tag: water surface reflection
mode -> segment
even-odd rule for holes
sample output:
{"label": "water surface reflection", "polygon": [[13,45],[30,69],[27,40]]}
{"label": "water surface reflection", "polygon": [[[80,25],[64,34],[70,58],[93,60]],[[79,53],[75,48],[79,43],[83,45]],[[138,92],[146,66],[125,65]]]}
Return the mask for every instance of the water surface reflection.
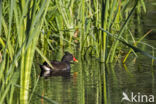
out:
{"label": "water surface reflection", "polygon": [[[44,78],[45,77],[40,77],[37,87],[35,92],[50,99],[55,101],[59,104],[121,104],[121,100],[123,96],[122,93],[124,92],[128,94],[129,95],[133,91],[136,95],[139,91],[141,94],[145,94],[147,95],[151,94],[156,96],[156,90],[155,92],[156,86],[155,78],[156,72],[152,68],[148,62],[145,66],[145,64],[137,63],[138,64],[130,63],[128,65],[118,64],[120,63],[114,64],[110,64],[106,65],[102,63],[100,63],[95,59],[88,59],[88,61],[81,61],[77,64],[72,65],[71,72],[68,76],[52,76]],[[34,95],[32,102],[32,104],[50,104],[46,100],[39,98]],[[123,104],[128,104],[128,102],[124,100]]]}

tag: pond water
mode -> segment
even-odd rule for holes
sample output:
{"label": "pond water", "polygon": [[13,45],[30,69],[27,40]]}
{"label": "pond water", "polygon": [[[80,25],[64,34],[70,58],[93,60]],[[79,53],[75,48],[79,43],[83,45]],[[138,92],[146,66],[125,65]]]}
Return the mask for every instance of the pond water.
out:
{"label": "pond water", "polygon": [[[121,60],[120,59],[117,63],[104,65],[106,64],[102,63],[99,63],[97,59],[95,58],[91,58],[87,57],[87,60],[82,60],[80,56],[79,58],[79,62],[75,64],[72,64],[71,72],[68,77],[67,75],[66,77],[60,76],[55,76],[46,78],[42,77],[39,78],[35,88],[34,94],[31,100],[31,104],[49,104],[53,103],[60,104],[156,104],[156,70],[156,66],[151,66],[151,59],[150,59],[146,57],[142,56],[139,58],[130,58],[126,64],[122,64]],[[151,20],[149,15],[152,15],[151,19],[152,18],[154,17],[156,12],[150,11],[146,11],[148,12],[146,16],[145,17],[146,20],[144,26],[144,30],[146,30],[152,27],[152,29],[155,25],[154,21],[152,25]],[[153,31],[151,35],[146,39],[147,43],[151,44],[156,47],[156,40],[155,31]],[[126,96],[127,95],[130,101],[124,100],[122,102],[122,98]],[[39,66],[37,70],[41,70],[39,68]],[[154,103],[152,97],[154,97]],[[147,4],[150,6],[150,3]],[[155,9],[154,5],[153,7],[153,8]],[[33,84],[32,85],[34,88]]]}
{"label": "pond water", "polygon": [[[133,59],[130,63],[124,65],[119,62],[115,64],[110,64],[106,65],[103,63],[99,63],[96,59],[92,58],[94,59],[89,59],[88,61],[84,61],[79,59],[79,63],[73,64],[72,66],[70,75],[65,77],[61,76],[55,76],[44,78],[46,77],[40,77],[33,96],[31,102],[31,104],[48,104],[52,103],[47,99],[49,99],[58,103],[59,104],[121,104],[121,100],[123,96],[123,92],[125,92],[129,97],[131,100],[131,95],[132,93],[136,95],[136,99],[138,102],[138,96],[145,95],[147,95],[148,100],[150,95],[156,96],[156,76],[156,72],[149,62],[137,60],[135,63]],[[122,104],[133,104],[127,101],[123,101]],[[45,97],[46,98],[41,98],[34,94],[37,94]],[[146,98],[142,100],[146,101]],[[154,104],[156,103],[152,103],[150,104]]]}

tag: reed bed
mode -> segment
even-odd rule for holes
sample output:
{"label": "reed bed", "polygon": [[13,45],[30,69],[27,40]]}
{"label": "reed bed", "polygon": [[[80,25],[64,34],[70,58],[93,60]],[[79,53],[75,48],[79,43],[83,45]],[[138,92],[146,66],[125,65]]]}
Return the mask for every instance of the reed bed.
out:
{"label": "reed bed", "polygon": [[[46,56],[49,51],[51,52],[51,50],[56,52],[61,49],[62,50],[78,50],[82,56],[87,54],[91,54],[100,59],[101,62],[114,62],[117,54],[119,54],[120,49],[124,47],[119,43],[121,38],[125,38],[127,33],[126,31],[129,27],[128,24],[132,23],[134,13],[140,13],[140,8],[141,6],[146,13],[146,8],[143,0],[139,1],[135,1],[128,0],[124,1],[116,0],[33,0],[6,0],[4,1],[0,0],[0,84],[2,85],[0,88],[0,104],[4,103],[11,104],[16,103],[27,104],[29,100],[29,89],[31,85],[31,76],[32,66],[34,63],[34,59],[35,53],[39,54],[45,61],[49,62]],[[126,60],[132,50],[130,50],[125,59]],[[137,12],[135,11],[138,4]],[[125,43],[125,45],[129,46],[128,43]],[[129,47],[134,50],[133,46]],[[139,42],[144,38],[140,38]],[[152,57],[153,59],[156,57]]]}
{"label": "reed bed", "polygon": [[[4,44],[1,51],[2,53],[2,61],[0,65],[1,69],[0,75],[1,74],[2,75],[0,79],[0,82],[2,86],[1,89],[1,97],[0,104],[4,103],[6,99],[10,98],[7,103],[12,104],[14,98],[14,94],[19,91],[20,92],[18,96],[19,96],[20,100],[18,99],[14,100],[23,104],[27,104],[29,92],[28,90],[30,86],[30,76],[33,62],[33,58],[35,53],[36,45],[37,45],[39,36],[43,25],[50,1],[49,0],[41,1],[43,0],[35,1],[31,1],[27,0],[27,1],[23,0],[19,1],[13,0],[10,1],[9,0],[1,2],[2,15],[1,18],[2,21],[1,26],[2,27],[1,34],[2,43]],[[17,91],[15,86],[16,84],[20,85],[20,87]]]}

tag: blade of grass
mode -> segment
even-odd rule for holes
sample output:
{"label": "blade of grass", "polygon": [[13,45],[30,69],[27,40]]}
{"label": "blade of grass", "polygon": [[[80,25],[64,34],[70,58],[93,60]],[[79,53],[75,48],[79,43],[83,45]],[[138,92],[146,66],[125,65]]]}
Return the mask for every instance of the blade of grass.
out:
{"label": "blade of grass", "polygon": [[38,76],[37,80],[36,80],[33,88],[30,95],[29,100],[29,104],[30,104],[31,98],[32,98],[36,88],[39,80],[40,76]]}
{"label": "blade of grass", "polygon": [[52,69],[54,69],[50,62],[39,49],[36,47],[36,50],[40,55],[48,64]]}
{"label": "blade of grass", "polygon": [[[127,24],[128,24],[129,21],[131,16],[132,16],[132,14],[134,11],[138,3],[138,0],[137,0],[133,8],[127,18],[120,30],[119,35],[118,33],[118,38],[120,38],[123,33],[125,29]],[[118,45],[118,40],[117,39],[111,49],[112,49],[111,53],[112,52],[110,59],[110,62],[114,62],[113,61],[115,54],[116,49]],[[109,60],[109,59],[108,58],[108,60]]]}
{"label": "blade of grass", "polygon": [[[148,34],[152,32],[152,30],[149,30],[146,34],[141,37],[138,41],[133,44],[136,46],[137,46],[137,44],[143,40]],[[132,50],[131,48],[130,50],[126,55],[123,61],[123,63],[125,63]]]}
{"label": "blade of grass", "polygon": [[[18,78],[19,78],[19,72],[15,72],[11,77],[12,77],[11,80],[12,78],[11,82],[10,80],[6,87],[4,91],[3,93],[2,91],[3,95],[0,99],[0,104],[4,104],[4,102],[5,98],[10,90],[11,85],[16,83]],[[5,81],[4,83],[6,84]]]}
{"label": "blade of grass", "polygon": [[155,57],[144,51],[143,51],[136,47],[130,44],[129,44],[126,42],[122,40],[118,37],[114,37],[116,36],[112,34],[107,31],[103,30],[105,29],[99,28],[101,30],[105,32],[108,32],[106,33],[110,35],[109,36],[113,37],[118,40],[118,41],[123,43],[125,45],[131,48],[136,52],[138,52],[153,59],[156,59],[156,57]]}

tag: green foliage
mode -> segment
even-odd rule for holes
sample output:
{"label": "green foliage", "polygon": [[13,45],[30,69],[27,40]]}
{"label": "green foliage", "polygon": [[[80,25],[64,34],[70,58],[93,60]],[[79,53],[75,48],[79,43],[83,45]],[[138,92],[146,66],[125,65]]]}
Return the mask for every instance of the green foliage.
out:
{"label": "green foliage", "polygon": [[[0,100],[1,103],[5,103],[4,102],[5,97],[10,96],[11,99],[8,103],[12,104],[13,95],[15,91],[15,87],[11,82],[17,83],[17,80],[14,80],[14,73],[21,73],[17,75],[16,76],[21,79],[20,80],[20,87],[21,85],[20,92],[20,103],[24,104],[27,103],[28,99],[29,95],[28,97],[29,92],[26,90],[29,89],[30,81],[30,76],[32,67],[33,59],[39,35],[41,31],[43,23],[44,23],[46,14],[48,9],[49,2],[50,0],[41,1],[43,0],[34,1],[32,1],[26,0],[28,1],[23,0],[19,3],[18,1],[14,0],[8,1],[10,0],[3,2],[2,3],[2,13],[3,13],[1,17],[2,22],[1,24],[2,28],[1,35],[1,43],[4,48],[2,48],[2,57],[3,55],[2,61],[0,65],[1,69],[1,75],[0,81],[3,86],[1,88],[1,96],[3,95]],[[6,6],[8,8],[3,8]],[[11,90],[11,92],[8,91]]]}
{"label": "green foliage", "polygon": [[[118,0],[4,0],[0,0],[0,84],[2,85],[0,88],[0,104],[4,103],[6,101],[7,104],[12,104],[12,102],[16,101],[24,104],[28,103],[29,95],[29,91],[28,91],[31,81],[31,72],[34,61],[35,50],[43,59],[43,60],[49,62],[46,56],[48,52],[62,50],[77,50],[81,52],[84,56],[89,53],[99,58],[101,62],[113,62],[120,49],[124,47],[118,44],[118,42],[122,37],[125,38],[126,30],[131,27],[127,25],[130,24],[133,19],[132,17],[135,11],[140,15],[141,11],[137,6],[137,12],[135,10],[137,4],[135,0],[131,1],[131,0],[122,1]],[[143,7],[144,13],[146,10],[144,0],[141,0],[139,6],[139,7]],[[21,88],[15,89],[15,84],[20,85]],[[109,33],[114,34],[118,34],[111,37],[108,37]],[[19,99],[14,99],[14,96],[17,92],[16,98],[21,98]],[[134,46],[128,45],[132,48]],[[9,98],[11,100],[4,100]]]}

